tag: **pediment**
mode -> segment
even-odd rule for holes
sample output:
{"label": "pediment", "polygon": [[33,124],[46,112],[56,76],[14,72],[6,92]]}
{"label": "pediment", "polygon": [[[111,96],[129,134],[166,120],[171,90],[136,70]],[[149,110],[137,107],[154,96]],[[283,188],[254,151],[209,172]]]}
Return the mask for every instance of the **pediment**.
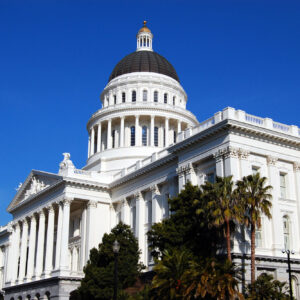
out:
{"label": "pediment", "polygon": [[38,194],[44,190],[55,184],[59,181],[61,180],[61,176],[51,173],[33,170],[31,172],[24,182],[19,184],[16,195],[8,207],[8,211],[12,210],[14,207],[30,198],[31,198]]}

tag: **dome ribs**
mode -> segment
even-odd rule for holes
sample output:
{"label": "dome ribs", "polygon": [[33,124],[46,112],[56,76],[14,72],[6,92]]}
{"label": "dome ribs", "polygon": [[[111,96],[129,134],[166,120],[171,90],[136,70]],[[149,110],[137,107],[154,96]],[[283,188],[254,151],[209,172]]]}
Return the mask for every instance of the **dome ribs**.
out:
{"label": "dome ribs", "polygon": [[155,52],[149,51],[136,51],[126,56],[116,65],[111,74],[109,78],[109,81],[121,75],[136,72],[152,72],[162,74],[170,77],[174,79],[179,82],[180,82],[176,72],[173,66],[162,56]]}

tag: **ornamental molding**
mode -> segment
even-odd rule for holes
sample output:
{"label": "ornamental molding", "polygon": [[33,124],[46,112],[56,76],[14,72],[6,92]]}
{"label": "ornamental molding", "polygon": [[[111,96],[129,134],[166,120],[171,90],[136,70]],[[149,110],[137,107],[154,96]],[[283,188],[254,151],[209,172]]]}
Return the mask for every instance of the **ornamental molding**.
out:
{"label": "ornamental molding", "polygon": [[195,172],[192,163],[189,163],[178,167],[176,170],[177,175],[181,177],[182,176],[185,174],[185,175],[189,175]]}
{"label": "ornamental molding", "polygon": [[87,203],[87,207],[90,208],[96,208],[97,206],[97,201],[93,200],[89,200]]}
{"label": "ornamental molding", "polygon": [[[25,191],[24,197],[22,201],[28,198],[29,196],[34,195],[48,187],[50,185],[45,184],[41,179],[39,179],[35,176],[34,175],[31,179],[29,188]],[[20,186],[19,184],[19,190],[22,186],[22,185]]]}
{"label": "ornamental molding", "polygon": [[65,197],[62,201],[63,205],[66,206],[70,206],[72,201],[75,199],[71,197]]}
{"label": "ornamental molding", "polygon": [[278,158],[273,156],[267,156],[267,164],[273,166],[275,166],[278,160]]}
{"label": "ornamental molding", "polygon": [[224,148],[223,148],[216,151],[213,155],[213,156],[217,162],[218,162],[224,158],[228,158],[232,157],[233,158],[248,159],[249,155],[250,155],[250,151],[245,149],[229,146]]}
{"label": "ornamental molding", "polygon": [[153,184],[155,185],[150,186],[150,190],[152,194],[157,195],[161,194],[160,193],[159,189],[157,184]]}
{"label": "ornamental molding", "polygon": [[139,191],[134,194],[134,199],[135,197],[136,201],[142,200],[143,198],[142,193]]}
{"label": "ornamental molding", "polygon": [[300,170],[300,162],[294,162],[293,165],[294,171],[299,172]]}

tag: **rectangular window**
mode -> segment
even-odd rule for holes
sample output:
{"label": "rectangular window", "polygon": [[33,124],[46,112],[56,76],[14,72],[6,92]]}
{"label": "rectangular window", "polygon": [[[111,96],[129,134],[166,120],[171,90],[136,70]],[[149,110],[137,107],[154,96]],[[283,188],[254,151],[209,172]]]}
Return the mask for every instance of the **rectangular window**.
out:
{"label": "rectangular window", "polygon": [[215,181],[215,177],[214,173],[209,173],[207,174],[206,175],[206,181],[211,182],[209,183],[214,183]]}
{"label": "rectangular window", "polygon": [[117,104],[117,97],[118,96],[114,95],[114,104]]}
{"label": "rectangular window", "polygon": [[256,227],[255,236],[255,247],[260,248],[262,247],[262,225],[261,223],[262,221],[260,217],[259,220],[260,225]]}
{"label": "rectangular window", "polygon": [[252,175],[254,175],[258,173],[260,168],[256,166],[252,166]]}
{"label": "rectangular window", "polygon": [[155,127],[154,130],[154,144],[157,148],[158,146],[158,127]]}
{"label": "rectangular window", "polygon": [[158,93],[156,90],[154,93],[154,102],[158,102]]}
{"label": "rectangular window", "polygon": [[122,103],[125,103],[126,99],[126,95],[124,91],[122,94]]}
{"label": "rectangular window", "polygon": [[282,173],[280,173],[280,197],[282,198],[286,198],[286,174]]}
{"label": "rectangular window", "polygon": [[143,101],[147,101],[147,90],[143,90]]}
{"label": "rectangular window", "polygon": [[133,206],[131,210],[131,222],[132,230],[135,236],[136,236],[136,206]]}

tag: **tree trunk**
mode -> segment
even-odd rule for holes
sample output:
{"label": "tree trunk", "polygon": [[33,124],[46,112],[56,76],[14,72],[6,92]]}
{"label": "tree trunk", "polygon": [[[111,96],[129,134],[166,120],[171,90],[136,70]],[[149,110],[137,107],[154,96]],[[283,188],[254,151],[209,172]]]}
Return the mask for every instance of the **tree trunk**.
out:
{"label": "tree trunk", "polygon": [[226,237],[227,249],[227,253],[228,259],[231,263],[231,248],[230,233],[230,223],[228,219],[225,219],[226,225]]}
{"label": "tree trunk", "polygon": [[251,224],[251,284],[253,284],[255,280],[255,233],[256,229],[255,228],[255,224]]}

